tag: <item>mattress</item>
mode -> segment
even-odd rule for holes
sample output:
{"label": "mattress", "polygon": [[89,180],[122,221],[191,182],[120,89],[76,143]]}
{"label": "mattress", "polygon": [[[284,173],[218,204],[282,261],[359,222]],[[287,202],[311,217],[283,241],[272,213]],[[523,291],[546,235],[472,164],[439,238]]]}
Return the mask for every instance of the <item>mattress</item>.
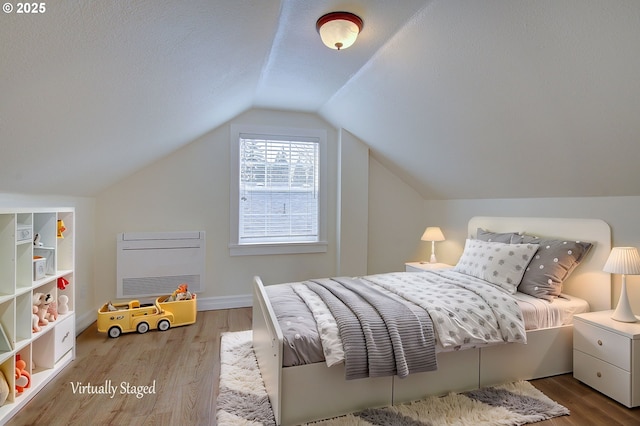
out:
{"label": "mattress", "polygon": [[[293,288],[301,283],[288,283],[266,286],[265,288],[279,323],[284,338],[283,363],[284,367],[316,363],[325,361],[321,339],[315,317],[305,302]],[[521,310],[526,330],[535,330],[572,324],[574,314],[586,312],[590,309],[588,303],[580,298],[563,294],[552,302],[517,292],[514,296]],[[441,352],[447,350],[437,346],[436,351]]]}
{"label": "mattress", "polygon": [[589,311],[589,304],[583,299],[573,296],[562,294],[551,302],[518,292],[514,295],[522,311],[526,330],[534,330],[573,324],[573,315]]}

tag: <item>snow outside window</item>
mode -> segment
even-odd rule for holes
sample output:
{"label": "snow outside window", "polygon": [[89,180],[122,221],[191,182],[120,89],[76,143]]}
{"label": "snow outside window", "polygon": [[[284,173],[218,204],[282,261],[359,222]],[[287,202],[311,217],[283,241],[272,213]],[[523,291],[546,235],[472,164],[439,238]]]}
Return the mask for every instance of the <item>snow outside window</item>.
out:
{"label": "snow outside window", "polygon": [[231,254],[265,254],[327,251],[323,236],[324,230],[324,202],[322,176],[325,137],[325,133],[306,129],[286,129],[275,132],[271,129],[245,129],[232,125],[232,194],[232,233],[230,245]]}

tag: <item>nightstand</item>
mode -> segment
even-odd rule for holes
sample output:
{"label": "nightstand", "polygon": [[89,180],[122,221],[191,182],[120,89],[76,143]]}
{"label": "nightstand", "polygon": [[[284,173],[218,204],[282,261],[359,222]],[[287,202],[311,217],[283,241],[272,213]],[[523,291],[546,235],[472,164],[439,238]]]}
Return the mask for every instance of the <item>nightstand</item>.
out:
{"label": "nightstand", "polygon": [[614,311],[601,311],[574,315],[573,358],[573,375],[577,379],[630,408],[640,405],[640,323],[626,323],[616,321],[610,318]]}
{"label": "nightstand", "polygon": [[405,265],[405,272],[420,272],[429,270],[444,269],[449,269],[454,267],[448,264],[442,263],[434,263],[410,262],[406,262]]}

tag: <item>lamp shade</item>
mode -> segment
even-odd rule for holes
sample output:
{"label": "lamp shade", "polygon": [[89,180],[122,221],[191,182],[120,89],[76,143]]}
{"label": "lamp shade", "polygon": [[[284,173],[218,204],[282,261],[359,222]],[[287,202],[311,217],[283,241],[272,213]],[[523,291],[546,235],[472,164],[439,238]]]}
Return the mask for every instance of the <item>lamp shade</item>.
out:
{"label": "lamp shade", "polygon": [[355,42],[363,26],[363,21],[358,16],[348,12],[333,12],[322,16],[318,20],[316,24],[317,31],[320,35],[321,39],[326,46],[332,49],[341,50],[348,48]]}
{"label": "lamp shade", "polygon": [[640,255],[635,247],[614,247],[611,252],[603,268],[604,272],[629,275],[640,275]]}
{"label": "lamp shade", "polygon": [[421,238],[422,241],[444,241],[445,239],[443,234],[440,228],[438,227],[427,227]]}

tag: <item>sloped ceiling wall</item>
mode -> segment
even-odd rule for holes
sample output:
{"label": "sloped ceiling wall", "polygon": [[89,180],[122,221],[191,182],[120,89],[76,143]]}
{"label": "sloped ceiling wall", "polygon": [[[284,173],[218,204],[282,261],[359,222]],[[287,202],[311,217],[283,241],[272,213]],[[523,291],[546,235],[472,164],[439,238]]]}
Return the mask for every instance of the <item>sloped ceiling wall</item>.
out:
{"label": "sloped ceiling wall", "polygon": [[[99,2],[65,0],[48,4],[45,15],[21,16],[14,13],[2,16],[0,54],[0,191],[92,195],[139,168],[171,152],[249,108],[256,107],[314,112],[368,143],[377,159],[429,199],[640,195],[640,126],[638,118],[640,110],[640,2],[633,0],[539,0],[519,3],[508,0],[358,1],[273,1]],[[332,10],[348,10],[361,15],[366,24],[357,44],[340,53],[323,47],[315,31],[315,19]]]}
{"label": "sloped ceiling wall", "polygon": [[640,2],[540,1],[529,2],[483,1],[477,2],[437,1],[420,12],[378,52],[366,69],[348,83],[322,110],[322,114],[370,143],[377,155],[429,198],[555,197],[564,196],[636,195],[640,192],[640,174],[635,164],[640,152],[640,81],[637,77],[640,70]]}

